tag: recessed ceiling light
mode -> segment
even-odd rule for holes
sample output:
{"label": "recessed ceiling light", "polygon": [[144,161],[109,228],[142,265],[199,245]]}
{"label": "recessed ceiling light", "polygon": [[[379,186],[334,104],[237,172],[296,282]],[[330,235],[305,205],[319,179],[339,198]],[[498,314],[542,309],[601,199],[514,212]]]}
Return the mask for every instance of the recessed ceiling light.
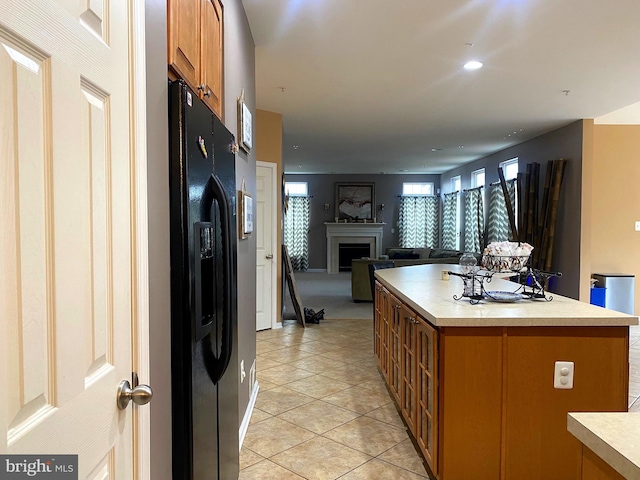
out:
{"label": "recessed ceiling light", "polygon": [[297,149],[296,150],[300,147],[297,145],[293,145],[293,149]]}
{"label": "recessed ceiling light", "polygon": [[464,64],[464,69],[469,70],[474,70],[482,68],[483,64],[483,63],[480,62],[475,60],[473,60]]}

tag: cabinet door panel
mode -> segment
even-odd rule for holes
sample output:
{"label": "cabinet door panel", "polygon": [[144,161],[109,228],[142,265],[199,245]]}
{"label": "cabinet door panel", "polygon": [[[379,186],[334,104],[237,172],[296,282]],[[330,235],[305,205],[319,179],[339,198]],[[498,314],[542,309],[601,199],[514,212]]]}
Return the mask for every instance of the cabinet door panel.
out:
{"label": "cabinet door panel", "polygon": [[400,396],[401,390],[401,358],[402,344],[401,340],[402,328],[402,323],[400,311],[401,309],[401,303],[392,295],[390,295],[389,324],[389,360],[388,383],[392,393],[395,398],[397,404],[401,406],[401,400]]}
{"label": "cabinet door panel", "polygon": [[384,336],[382,329],[383,318],[382,317],[383,293],[382,288],[377,282],[375,285],[374,312],[374,352],[379,363],[380,364],[382,356],[382,340]]}
{"label": "cabinet door panel", "polygon": [[[501,450],[503,390],[503,327],[442,327],[438,332],[439,358],[436,365],[439,370],[436,406],[442,405],[439,415],[439,473],[446,479],[456,479],[493,480],[501,478],[500,454]],[[512,477],[512,480],[563,478],[555,475],[538,477],[525,475]],[[516,371],[527,373],[522,377],[528,377],[530,372],[526,369]]]}
{"label": "cabinet door panel", "polygon": [[381,289],[380,294],[380,315],[381,319],[380,332],[381,344],[380,353],[380,364],[384,378],[389,383],[389,364],[390,342],[390,321],[393,311],[390,302],[390,294],[385,289]]}
{"label": "cabinet door panel", "polygon": [[436,396],[436,384],[437,334],[436,330],[420,318],[415,328],[416,383],[417,396],[416,401],[416,425],[415,438],[433,472],[438,472],[436,440],[438,429],[437,422],[438,418]]}
{"label": "cabinet door panel", "polygon": [[201,83],[202,89],[200,93],[202,98],[219,117],[222,117],[221,106],[222,84],[222,57],[223,27],[222,6],[218,0],[202,0],[202,6],[201,14],[202,22],[201,26],[202,30],[201,35],[202,40],[201,47]]}
{"label": "cabinet door panel", "polygon": [[169,0],[167,5],[168,13],[168,61],[171,68],[195,90],[201,74],[200,69],[200,4],[201,0]]}
{"label": "cabinet door panel", "polygon": [[416,428],[416,394],[415,390],[416,380],[415,355],[415,350],[416,314],[403,305],[399,311],[402,334],[401,338],[402,344],[401,358],[402,362],[402,366],[401,373],[402,377],[401,386],[401,412],[411,432],[415,434]]}

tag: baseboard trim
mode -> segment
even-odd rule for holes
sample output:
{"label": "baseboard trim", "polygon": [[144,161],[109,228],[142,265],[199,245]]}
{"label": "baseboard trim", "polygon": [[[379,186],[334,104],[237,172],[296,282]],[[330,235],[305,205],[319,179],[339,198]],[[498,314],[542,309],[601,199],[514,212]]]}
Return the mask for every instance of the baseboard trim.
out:
{"label": "baseboard trim", "polygon": [[317,273],[327,272],[327,271],[326,267],[325,269],[307,269],[306,272]]}
{"label": "baseboard trim", "polygon": [[245,436],[247,432],[257,397],[259,389],[259,385],[257,380],[256,380],[245,414],[242,422],[240,426],[239,435],[239,450],[241,450]]}

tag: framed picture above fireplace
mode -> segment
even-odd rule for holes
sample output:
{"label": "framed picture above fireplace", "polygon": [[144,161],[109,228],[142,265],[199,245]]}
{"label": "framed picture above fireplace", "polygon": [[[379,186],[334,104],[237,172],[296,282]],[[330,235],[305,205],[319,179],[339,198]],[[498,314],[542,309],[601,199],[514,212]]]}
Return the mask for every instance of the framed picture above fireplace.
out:
{"label": "framed picture above fireplace", "polygon": [[375,222],[375,183],[335,183],[335,220],[338,222],[342,221],[353,222]]}

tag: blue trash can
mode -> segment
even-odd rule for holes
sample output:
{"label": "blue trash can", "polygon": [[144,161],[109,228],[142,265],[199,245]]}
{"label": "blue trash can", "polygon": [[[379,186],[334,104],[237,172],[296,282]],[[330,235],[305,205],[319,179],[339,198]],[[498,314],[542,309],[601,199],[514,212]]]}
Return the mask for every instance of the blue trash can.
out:
{"label": "blue trash can", "polygon": [[602,307],[605,307],[605,299],[606,287],[592,287],[590,290],[590,304],[595,305]]}

